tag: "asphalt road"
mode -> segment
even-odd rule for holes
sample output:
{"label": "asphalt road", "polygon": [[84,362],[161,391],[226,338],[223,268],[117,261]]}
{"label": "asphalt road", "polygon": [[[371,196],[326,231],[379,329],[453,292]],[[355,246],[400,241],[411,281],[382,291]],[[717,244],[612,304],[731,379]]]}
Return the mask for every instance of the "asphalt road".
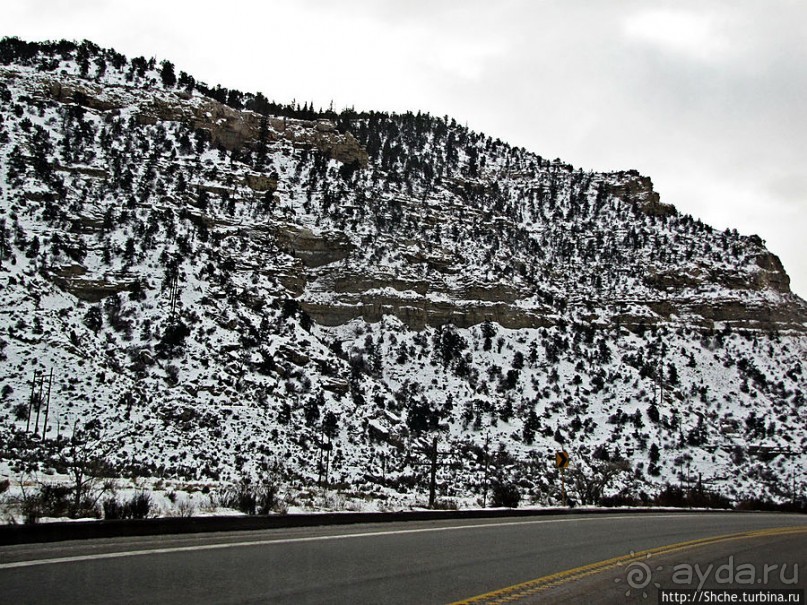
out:
{"label": "asphalt road", "polygon": [[[666,513],[634,515],[616,513],[604,515],[400,523],[181,536],[116,539],[0,547],[0,603],[90,604],[95,603],[254,603],[268,604],[382,603],[388,604],[449,603],[626,554],[692,540],[766,528],[807,527],[807,516],[775,514]],[[718,563],[742,548],[801,568],[807,577],[807,534],[790,534],[721,542],[709,547],[659,555],[672,570],[672,558],[699,552]],[[622,569],[614,569],[561,585],[568,602],[591,602],[608,597],[602,587],[613,588]],[[535,593],[522,602],[559,602],[560,593],[551,598]],[[613,591],[613,599],[598,602],[624,602],[624,584]]]}
{"label": "asphalt road", "polygon": [[[795,601],[804,605],[807,586],[807,528],[797,533],[777,532],[727,540],[659,555],[642,556],[632,562],[615,565],[579,580],[537,590],[516,601],[524,605],[550,603],[554,605],[569,605],[654,604],[663,602],[659,596],[660,591],[675,592],[687,601],[666,601],[704,603],[733,602],[723,597],[726,591],[737,590],[767,592],[771,590],[801,590],[801,601]],[[759,600],[755,602],[778,602]]]}

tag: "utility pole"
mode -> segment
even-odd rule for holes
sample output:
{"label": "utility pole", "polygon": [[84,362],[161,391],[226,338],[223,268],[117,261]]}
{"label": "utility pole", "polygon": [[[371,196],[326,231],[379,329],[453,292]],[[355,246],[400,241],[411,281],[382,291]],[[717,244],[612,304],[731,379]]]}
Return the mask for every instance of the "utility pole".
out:
{"label": "utility pole", "polygon": [[[324,471],[324,485],[327,487],[328,483],[330,460],[330,455],[332,448],[331,428],[326,429],[325,418],[320,423],[320,435],[318,444],[319,448],[318,475],[317,485],[320,486],[323,482],[323,469]],[[323,467],[323,458],[324,460],[324,470]],[[325,439],[327,436],[327,443]]]}
{"label": "utility pole", "polygon": [[446,452],[445,454],[441,454],[438,449],[438,436],[434,436],[430,444],[417,449],[418,453],[426,454],[429,459],[425,462],[414,462],[413,465],[422,466],[429,465],[429,507],[433,509],[436,501],[436,480],[437,468],[441,456],[449,456],[451,452]]}
{"label": "utility pole", "polygon": [[[324,436],[325,431],[324,424],[321,420],[320,424],[319,449],[318,472],[318,476],[317,485],[321,487],[323,476],[323,463],[325,447]],[[325,473],[326,479],[327,484],[327,473]]]}
{"label": "utility pole", "polygon": [[318,468],[318,472],[317,487],[321,486],[322,481],[323,469],[323,459],[324,455],[323,440],[323,428],[321,423],[321,426],[319,444]]}
{"label": "utility pole", "polygon": [[656,379],[654,382],[654,403],[657,399],[656,395],[658,391],[658,405],[664,403],[664,382],[663,378],[664,374],[664,344],[661,337],[661,332],[659,332],[658,341],[658,357],[656,367]]}
{"label": "utility pole", "polygon": [[48,418],[49,414],[50,402],[52,386],[53,374],[53,368],[51,368],[49,377],[47,394],[46,403],[46,407],[43,425],[42,432],[43,440],[46,436]]}
{"label": "utility pole", "polygon": [[490,437],[489,432],[486,435],[484,453],[485,457],[484,462],[484,472],[483,495],[483,508],[486,508],[487,496],[488,492],[489,472],[489,441]]}
{"label": "utility pole", "polygon": [[[42,405],[45,401],[45,398],[43,394],[45,387],[45,372],[42,372],[42,376],[40,377],[39,390],[39,404],[36,409],[36,425],[34,428],[34,435],[39,434],[39,414],[42,410]],[[42,427],[42,438],[45,438],[46,427],[48,423],[48,408],[50,405],[50,388],[53,383],[53,367],[50,370],[50,377],[48,381],[48,402],[45,408],[45,421]]]}
{"label": "utility pole", "polygon": [[50,392],[53,385],[53,367],[50,370],[50,377],[48,380],[48,402],[45,408],[45,424],[42,428],[42,436],[44,437],[48,430],[48,416],[50,413]]}
{"label": "utility pole", "polygon": [[429,508],[432,509],[434,508],[436,493],[436,475],[438,455],[437,445],[438,441],[437,436],[433,436],[432,445],[430,453],[431,462],[429,492]]}
{"label": "utility pole", "polygon": [[660,336],[660,370],[659,374],[660,388],[660,403],[663,404],[664,402],[664,355],[665,351],[664,347],[664,343]]}
{"label": "utility pole", "polygon": [[34,369],[34,374],[32,380],[32,384],[31,393],[29,401],[27,420],[26,429],[26,433],[28,433],[30,429],[30,423],[32,412],[35,394],[35,390],[38,370]]}
{"label": "utility pole", "polygon": [[329,477],[330,459],[332,447],[331,438],[330,434],[327,434],[328,441],[326,445],[326,453],[325,476],[325,482],[326,488],[329,481]]}
{"label": "utility pole", "polygon": [[173,322],[175,314],[178,298],[178,268],[177,268],[172,280],[170,288],[170,317]]}
{"label": "utility pole", "polygon": [[[690,473],[691,469],[691,463],[687,461],[686,471],[687,493],[687,497],[690,498],[690,504],[691,502],[691,494],[692,490],[691,485],[691,477]],[[691,509],[691,503],[690,506]]]}
{"label": "utility pole", "polygon": [[44,371],[43,371],[40,378],[39,393],[36,409],[36,418],[34,434],[38,436],[39,422],[40,416],[43,400],[43,394],[45,378],[44,375]]}

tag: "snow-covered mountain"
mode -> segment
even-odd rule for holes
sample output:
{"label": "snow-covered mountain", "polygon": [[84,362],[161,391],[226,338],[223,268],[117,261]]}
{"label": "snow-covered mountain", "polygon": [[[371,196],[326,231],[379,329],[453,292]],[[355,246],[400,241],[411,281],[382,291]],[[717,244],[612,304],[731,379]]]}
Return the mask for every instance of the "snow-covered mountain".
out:
{"label": "snow-covered mountain", "polygon": [[588,173],[430,115],[319,111],[269,102],[265,96],[200,83],[165,60],[129,58],[86,42],[28,43],[9,38],[0,43],[0,420],[0,455],[6,475],[37,467],[45,472],[76,430],[95,436],[110,474],[230,482],[280,471],[286,484],[301,487],[325,478],[343,491],[380,502],[404,496],[416,502],[428,488],[429,449],[435,436],[438,444],[437,496],[475,499],[489,483],[512,483],[527,501],[548,505],[559,500],[553,452],[566,448],[580,477],[591,476],[607,460],[626,467],[610,488],[634,499],[698,479],[734,500],[759,494],[786,500],[805,485],[805,377],[807,304],[791,292],[784,268],[758,237],[714,229],[662,202],[649,179],[634,172]]}

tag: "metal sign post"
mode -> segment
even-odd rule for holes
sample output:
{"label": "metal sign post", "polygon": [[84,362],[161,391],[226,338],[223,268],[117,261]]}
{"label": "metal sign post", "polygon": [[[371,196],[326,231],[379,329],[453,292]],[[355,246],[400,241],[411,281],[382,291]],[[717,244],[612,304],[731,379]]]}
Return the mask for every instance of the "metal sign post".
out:
{"label": "metal sign post", "polygon": [[567,500],[565,484],[565,468],[560,468],[562,483],[562,504],[565,508],[567,505]]}
{"label": "metal sign post", "polygon": [[562,485],[562,505],[567,507],[567,498],[565,484],[565,470],[569,464],[569,454],[565,451],[559,451],[555,453],[555,467],[560,470]]}

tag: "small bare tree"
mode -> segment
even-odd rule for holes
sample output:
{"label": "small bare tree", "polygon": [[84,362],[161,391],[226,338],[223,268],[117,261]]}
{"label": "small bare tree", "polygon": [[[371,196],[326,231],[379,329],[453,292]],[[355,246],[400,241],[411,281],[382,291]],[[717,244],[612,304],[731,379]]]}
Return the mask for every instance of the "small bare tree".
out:
{"label": "small bare tree", "polygon": [[82,428],[75,422],[72,435],[58,452],[56,461],[61,470],[70,477],[72,494],[71,517],[77,517],[87,515],[95,517],[98,513],[98,502],[105,489],[101,484],[110,467],[106,457],[120,444],[123,434],[109,436],[102,434],[96,423],[90,423]]}
{"label": "small bare tree", "polygon": [[624,460],[618,461],[602,461],[590,464],[588,470],[578,465],[568,473],[573,489],[582,505],[600,505],[603,495],[609,484],[619,475],[630,470],[630,464]]}

